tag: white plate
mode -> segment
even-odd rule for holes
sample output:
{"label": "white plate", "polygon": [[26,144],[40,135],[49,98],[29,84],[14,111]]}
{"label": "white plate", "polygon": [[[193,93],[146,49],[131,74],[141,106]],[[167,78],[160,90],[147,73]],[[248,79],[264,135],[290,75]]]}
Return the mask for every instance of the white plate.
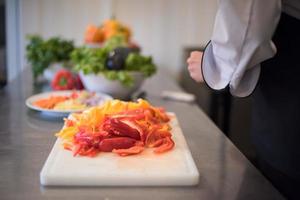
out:
{"label": "white plate", "polygon": [[[40,107],[33,105],[33,101],[34,102],[41,99],[50,97],[51,96],[55,96],[62,95],[62,96],[66,95],[67,96],[72,94],[70,93],[75,92],[72,90],[66,90],[62,91],[54,91],[37,94],[30,97],[26,100],[26,106],[34,110],[43,112],[43,114],[58,116],[63,116],[73,112],[80,112],[86,109],[66,110],[57,110],[40,108]],[[112,98],[111,96],[106,94],[97,92],[96,95],[98,97],[104,100],[101,102],[99,102],[99,104],[103,103],[108,100],[111,100]]]}

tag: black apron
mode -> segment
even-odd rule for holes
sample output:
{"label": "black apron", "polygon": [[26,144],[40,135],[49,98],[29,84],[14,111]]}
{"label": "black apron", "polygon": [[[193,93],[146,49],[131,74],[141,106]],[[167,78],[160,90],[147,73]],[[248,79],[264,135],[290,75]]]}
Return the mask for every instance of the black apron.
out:
{"label": "black apron", "polygon": [[[264,162],[273,169],[273,175],[280,174],[286,177],[294,183],[300,183],[300,20],[283,13],[274,35],[273,40],[277,48],[277,53],[275,57],[262,63],[260,79],[256,88],[252,96],[253,100],[252,127],[251,136],[257,152],[258,159]],[[265,169],[266,173],[272,171],[271,169]]]}

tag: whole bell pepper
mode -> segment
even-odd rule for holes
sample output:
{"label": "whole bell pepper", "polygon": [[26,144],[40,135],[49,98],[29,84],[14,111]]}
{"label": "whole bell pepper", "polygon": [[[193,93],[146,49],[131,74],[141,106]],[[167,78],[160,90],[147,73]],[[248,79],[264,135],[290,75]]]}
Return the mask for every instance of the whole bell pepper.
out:
{"label": "whole bell pepper", "polygon": [[75,89],[76,87],[76,83],[72,74],[70,71],[63,69],[61,70],[60,70],[55,74],[54,78],[51,83],[51,86],[53,90],[68,90]]}

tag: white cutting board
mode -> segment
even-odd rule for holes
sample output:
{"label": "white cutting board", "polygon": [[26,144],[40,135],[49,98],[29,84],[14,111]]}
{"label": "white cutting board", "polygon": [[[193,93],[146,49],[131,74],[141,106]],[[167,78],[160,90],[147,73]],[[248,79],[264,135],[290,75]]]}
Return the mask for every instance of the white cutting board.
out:
{"label": "white cutting board", "polygon": [[59,139],[57,140],[40,173],[40,181],[42,185],[55,185],[100,186],[126,186],[133,185],[137,186],[180,185],[194,185],[198,184],[199,174],[177,119],[175,115],[171,114],[172,137],[175,143],[174,149],[168,152],[161,154],[154,154],[152,149],[146,149],[140,154],[132,156],[122,157],[112,153],[101,153],[96,157],[92,158],[88,157],[73,157],[72,152],[64,150]]}

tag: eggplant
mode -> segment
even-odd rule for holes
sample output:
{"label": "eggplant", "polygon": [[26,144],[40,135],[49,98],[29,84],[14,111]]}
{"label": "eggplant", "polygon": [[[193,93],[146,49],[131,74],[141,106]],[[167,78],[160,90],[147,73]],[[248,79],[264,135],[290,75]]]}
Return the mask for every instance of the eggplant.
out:
{"label": "eggplant", "polygon": [[125,67],[125,62],[127,58],[130,53],[138,52],[138,50],[137,48],[119,47],[110,52],[108,57],[106,61],[106,68],[109,70],[123,70]]}

